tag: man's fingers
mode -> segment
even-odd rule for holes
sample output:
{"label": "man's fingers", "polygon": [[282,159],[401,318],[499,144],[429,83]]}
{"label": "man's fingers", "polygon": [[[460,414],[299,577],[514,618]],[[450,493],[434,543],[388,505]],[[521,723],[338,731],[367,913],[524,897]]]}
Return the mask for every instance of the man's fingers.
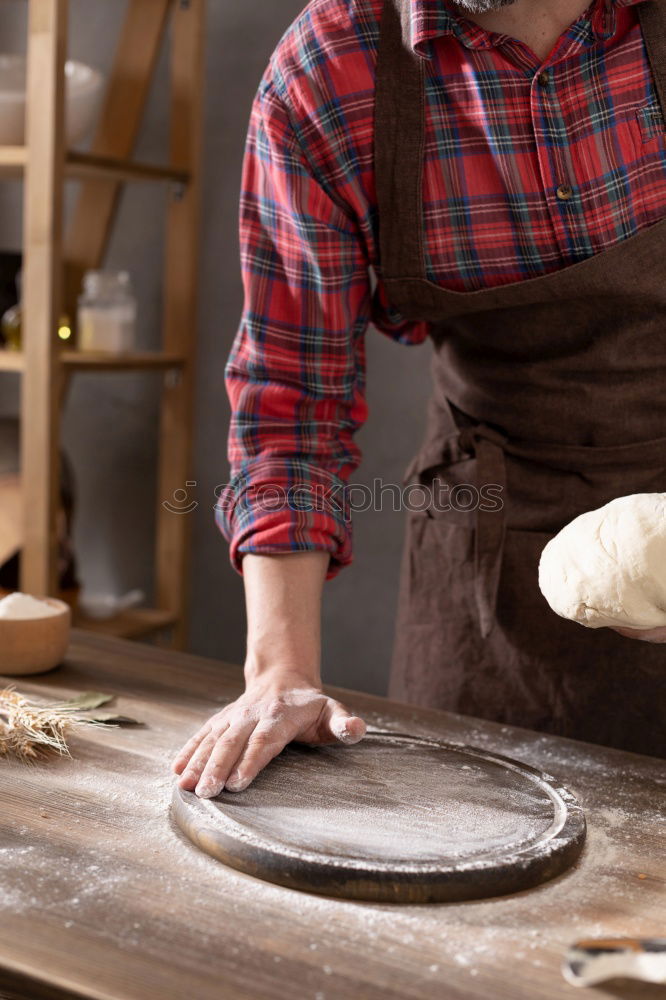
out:
{"label": "man's fingers", "polygon": [[217,737],[210,731],[200,742],[198,747],[192,755],[187,765],[181,774],[178,783],[180,787],[189,790],[194,790],[205,767],[216,742]]}
{"label": "man's fingers", "polygon": [[177,774],[181,774],[191,758],[202,742],[212,731],[212,725],[210,719],[181,749],[178,754],[174,759],[172,766],[173,771]]}
{"label": "man's fingers", "polygon": [[172,770],[177,774],[181,774],[205,738],[212,735],[216,738],[229,727],[229,714],[225,709],[211,717],[179,751],[172,764]]}
{"label": "man's fingers", "polygon": [[297,735],[300,726],[296,723],[289,724],[283,721],[278,727],[273,721],[265,721],[257,726],[249,740],[245,749],[227,780],[225,786],[228,791],[237,792],[244,790],[267,764],[282,751],[287,744]]}
{"label": "man's fingers", "polygon": [[329,734],[329,740],[339,741],[345,744],[353,744],[359,742],[364,736],[366,732],[366,723],[359,717],[352,715],[346,707],[340,703],[331,700],[325,711],[323,721],[328,734],[324,731],[322,743]]}
{"label": "man's fingers", "polygon": [[227,779],[234,766],[241,755],[257,723],[254,719],[241,724],[230,726],[217,740],[209,753],[207,762],[201,774],[195,790],[197,795],[204,798],[210,798],[219,794],[224,787]]}

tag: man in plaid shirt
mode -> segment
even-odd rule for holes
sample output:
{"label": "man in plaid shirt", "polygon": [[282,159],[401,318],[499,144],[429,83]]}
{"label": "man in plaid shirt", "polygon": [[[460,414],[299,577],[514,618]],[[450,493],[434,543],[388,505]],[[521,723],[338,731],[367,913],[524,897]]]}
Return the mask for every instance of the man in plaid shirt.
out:
{"label": "man in plaid shirt", "polygon": [[[422,283],[421,309],[406,317],[390,295],[381,249],[375,147],[376,76],[383,0],[312,0],[280,40],[256,93],[248,132],[242,184],[240,226],[245,308],[226,372],[233,417],[228,445],[233,477],[219,504],[219,523],[230,541],[232,563],[244,576],[249,621],[245,695],[216,715],[185,746],[174,765],[182,786],[210,798],[225,788],[241,791],[289,741],[354,743],[365,734],[364,722],[321,692],[319,609],[324,582],[352,560],[351,529],[344,503],[335,502],[361,458],[353,436],[366,418],[364,336],[369,323],[403,344],[421,344],[433,330],[425,304],[433,287],[445,295],[515,295],[518,284],[547,289],[559,272],[605,258],[623,241],[644,235],[662,219],[666,202],[666,160],[663,119],[636,9],[646,0],[402,0],[404,51],[425,76],[419,247],[421,274],[392,280]],[[527,710],[500,717],[539,727],[539,715]],[[429,703],[468,712],[470,702],[442,697]],[[547,418],[545,440],[565,440],[549,433],[557,419]],[[399,211],[401,197],[385,203]],[[498,297],[496,310],[512,303]]]}

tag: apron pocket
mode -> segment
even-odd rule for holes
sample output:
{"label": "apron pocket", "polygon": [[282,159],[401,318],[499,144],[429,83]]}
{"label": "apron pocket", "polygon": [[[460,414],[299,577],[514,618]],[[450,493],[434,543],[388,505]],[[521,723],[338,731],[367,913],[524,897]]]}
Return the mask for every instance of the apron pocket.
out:
{"label": "apron pocket", "polygon": [[488,637],[482,638],[475,592],[475,532],[441,520],[410,514],[404,567],[403,586],[391,687],[392,696],[422,704],[518,725],[557,731],[566,725],[567,704],[562,689],[562,663],[567,663],[560,633],[569,643],[577,626],[558,619],[551,611],[538,590],[537,567],[541,552],[551,533],[507,530],[495,621]]}
{"label": "apron pocket", "polygon": [[474,530],[477,506],[492,498],[486,496],[486,483],[481,488],[477,485],[478,465],[475,455],[458,461],[447,463],[416,465],[413,470],[414,478],[405,487],[405,505],[409,515],[420,514],[446,525]]}
{"label": "apron pocket", "polygon": [[428,624],[441,623],[444,630],[452,622],[461,620],[471,627],[476,624],[476,610],[474,598],[474,528],[464,527],[441,518],[410,512],[408,517],[402,600],[406,619],[409,624]]}
{"label": "apron pocket", "polygon": [[[478,631],[479,625],[475,594],[475,530],[472,520],[464,526],[444,518],[408,513],[403,596],[408,608],[407,620],[412,624],[429,624],[446,619],[449,623],[455,620]],[[511,632],[530,631],[529,617],[536,613],[540,620],[536,633],[540,635],[544,622],[544,613],[557,619],[540,592],[538,584],[538,564],[542,550],[553,537],[553,532],[527,531],[508,528],[505,536],[498,602],[502,615],[501,626]],[[543,647],[547,648],[548,640],[544,636]]]}

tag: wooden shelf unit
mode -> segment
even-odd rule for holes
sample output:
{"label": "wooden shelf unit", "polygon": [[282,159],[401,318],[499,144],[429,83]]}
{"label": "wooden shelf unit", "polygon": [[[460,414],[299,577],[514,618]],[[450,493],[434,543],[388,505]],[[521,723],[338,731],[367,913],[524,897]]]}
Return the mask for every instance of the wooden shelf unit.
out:
{"label": "wooden shelf unit", "polygon": [[[194,354],[193,330],[196,326],[200,176],[206,0],[129,0],[90,153],[66,151],[64,133],[64,67],[67,45],[68,0],[28,0],[26,146],[0,148],[0,178],[23,177],[23,351],[0,351],[0,372],[15,372],[21,375],[21,486],[25,514],[21,564],[21,589],[38,595],[57,594],[56,527],[61,411],[67,380],[76,373],[128,371],[161,372],[164,379],[160,411],[155,582],[155,608],[136,609],[104,622],[84,620],[79,624],[98,632],[135,637],[169,628],[171,644],[181,648],[186,638],[189,519],[173,515],[161,504],[190,479]],[[73,317],[84,270],[102,267],[124,182],[165,182],[171,189],[167,208],[162,342],[160,351],[112,356],[62,350],[55,337],[62,309]],[[160,49],[167,34],[170,25],[170,135],[168,161],[164,166],[134,162],[133,152]],[[63,233],[63,188],[68,178],[81,182],[68,230]]]}
{"label": "wooden shelf unit", "polygon": [[81,614],[75,614],[73,623],[76,627],[104,635],[136,639],[167,629],[171,629],[177,622],[176,618],[168,612],[151,608],[138,608],[125,611],[110,619],[104,619],[100,620],[88,618]]}
{"label": "wooden shelf unit", "polygon": [[[54,365],[59,365],[68,373],[79,371],[101,372],[166,370],[182,368],[187,362],[187,358],[160,352],[141,352],[110,354],[87,352],[72,350],[68,351],[62,350],[54,358]],[[25,356],[22,352],[5,350],[0,350],[0,372],[22,372],[25,367]]]}
{"label": "wooden shelf unit", "polygon": [[[64,166],[65,178],[78,180],[87,179],[108,180],[124,182],[139,181],[151,181],[168,182],[185,186],[189,181],[189,171],[174,167],[136,162],[74,151],[65,152]],[[27,147],[14,147],[0,146],[0,177],[7,179],[22,176],[28,159]]]}

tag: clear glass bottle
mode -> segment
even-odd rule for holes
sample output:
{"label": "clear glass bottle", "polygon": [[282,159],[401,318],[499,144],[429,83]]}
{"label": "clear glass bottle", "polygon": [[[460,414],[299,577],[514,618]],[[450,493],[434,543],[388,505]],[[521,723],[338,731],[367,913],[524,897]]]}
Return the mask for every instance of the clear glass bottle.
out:
{"label": "clear glass bottle", "polygon": [[[21,295],[22,271],[18,271],[16,278],[17,303],[6,310],[0,319],[0,331],[2,335],[0,346],[5,350],[16,351],[21,351],[23,347],[23,309]],[[59,346],[71,346],[72,329],[69,316],[63,312],[60,316],[57,329],[57,338]]]}
{"label": "clear glass bottle", "polygon": [[130,352],[135,349],[136,315],[137,307],[128,272],[91,270],[84,273],[83,290],[78,300],[77,331],[79,349],[83,351],[118,353]]}
{"label": "clear glass bottle", "polygon": [[5,311],[0,320],[0,326],[4,343],[5,349],[15,351],[20,351],[22,347],[22,319],[21,296],[21,272],[19,271],[16,276],[15,282],[17,297],[17,303]]}

